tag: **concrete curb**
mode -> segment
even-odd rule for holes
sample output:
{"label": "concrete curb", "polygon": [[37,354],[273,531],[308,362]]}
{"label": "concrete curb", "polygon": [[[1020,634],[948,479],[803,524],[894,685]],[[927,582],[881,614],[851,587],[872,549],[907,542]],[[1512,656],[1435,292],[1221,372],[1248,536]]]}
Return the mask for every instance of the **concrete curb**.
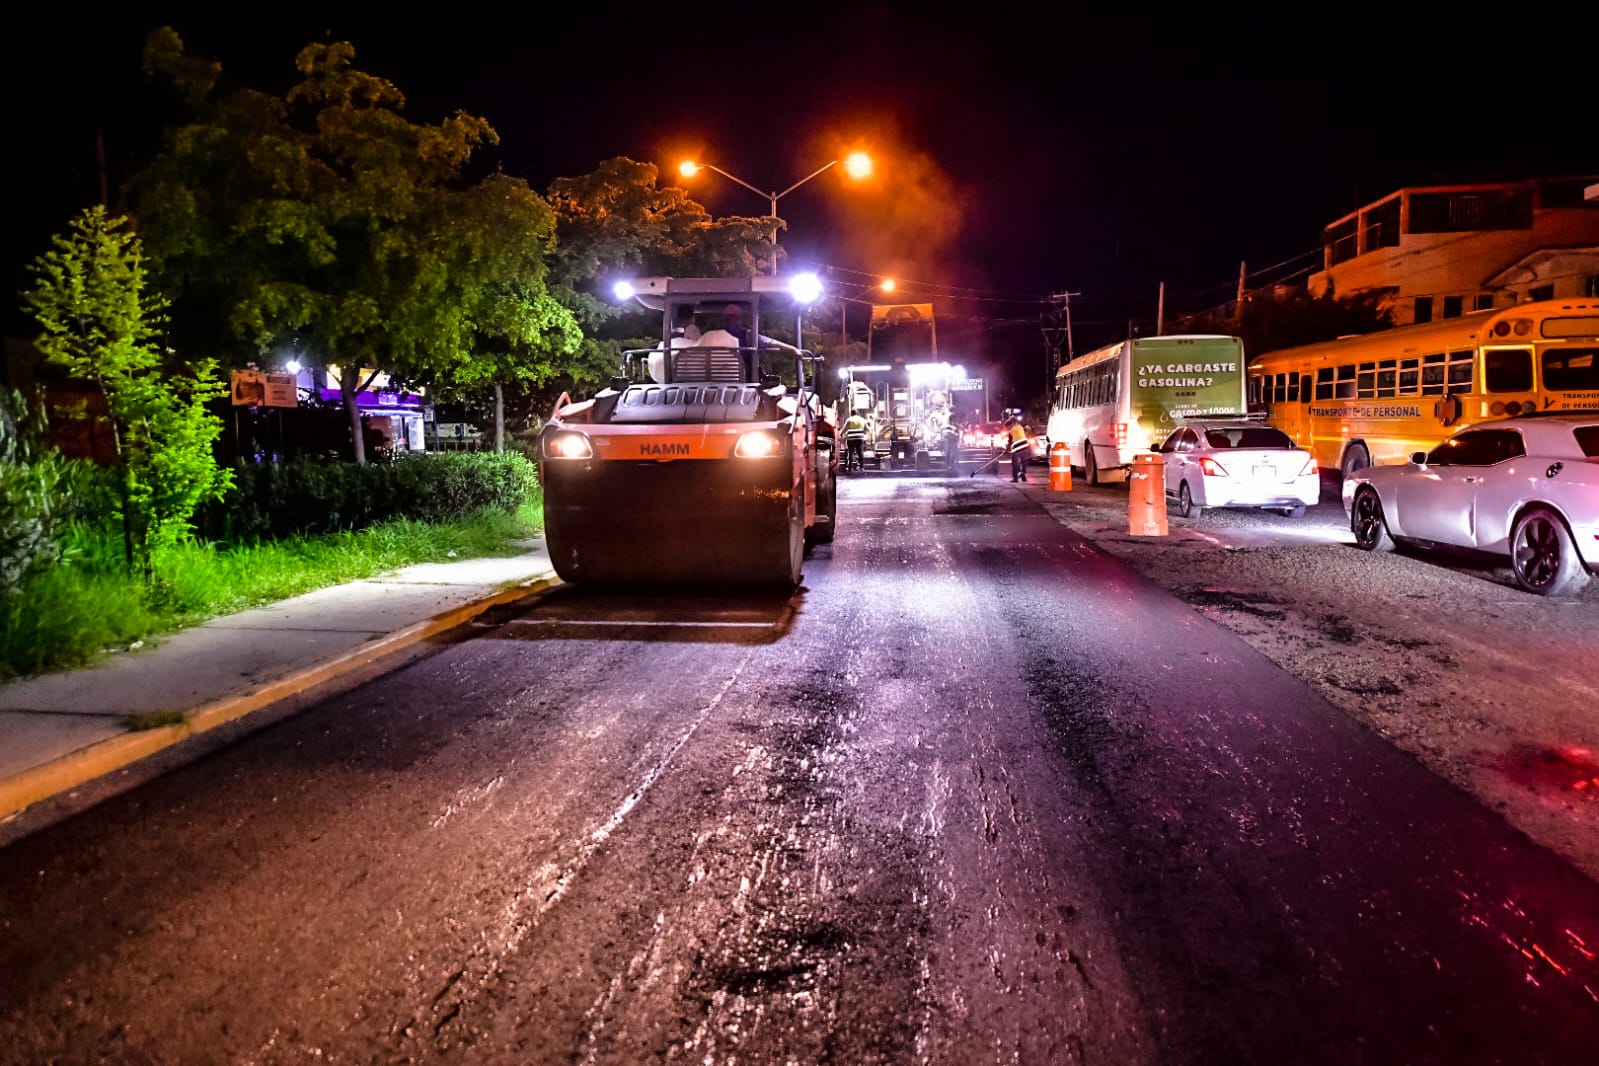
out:
{"label": "concrete curb", "polygon": [[217,699],[185,713],[184,723],[131,733],[100,742],[0,781],[0,822],[10,818],[36,804],[110,774],[186,740],[238,720],[416,644],[462,626],[491,608],[518,601],[560,583],[552,572],[444,612],[391,633],[320,664],[267,683],[244,694]]}

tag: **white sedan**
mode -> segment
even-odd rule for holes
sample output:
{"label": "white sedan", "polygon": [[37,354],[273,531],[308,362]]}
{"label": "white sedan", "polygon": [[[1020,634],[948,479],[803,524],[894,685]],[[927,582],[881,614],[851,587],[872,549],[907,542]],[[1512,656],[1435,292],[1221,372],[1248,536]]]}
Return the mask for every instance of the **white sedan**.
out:
{"label": "white sedan", "polygon": [[1387,550],[1397,541],[1490,553],[1508,559],[1517,584],[1531,593],[1560,595],[1578,592],[1599,567],[1599,417],[1599,413],[1534,415],[1474,424],[1461,430],[1428,452],[1415,452],[1408,463],[1363,468],[1344,481],[1342,497],[1357,545],[1369,551]]}
{"label": "white sedan", "polygon": [[1209,421],[1192,419],[1173,431],[1155,450],[1162,456],[1165,472],[1165,497],[1175,501],[1178,513],[1184,517],[1195,517],[1205,508],[1241,508],[1275,510],[1291,517],[1300,517],[1320,499],[1320,473],[1315,459],[1282,431],[1263,423],[1245,420]]}

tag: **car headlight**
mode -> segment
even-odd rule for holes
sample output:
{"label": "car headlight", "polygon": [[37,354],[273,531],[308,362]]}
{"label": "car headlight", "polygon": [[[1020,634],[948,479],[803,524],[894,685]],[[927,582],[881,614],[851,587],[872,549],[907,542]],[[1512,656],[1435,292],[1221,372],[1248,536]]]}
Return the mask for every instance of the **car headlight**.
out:
{"label": "car headlight", "polygon": [[778,434],[769,430],[753,430],[743,434],[738,438],[733,451],[734,457],[758,459],[775,457],[783,451],[783,440]]}
{"label": "car headlight", "polygon": [[572,431],[560,431],[551,434],[544,439],[543,452],[547,459],[572,459],[579,460],[593,458],[593,448],[587,436],[580,432]]}

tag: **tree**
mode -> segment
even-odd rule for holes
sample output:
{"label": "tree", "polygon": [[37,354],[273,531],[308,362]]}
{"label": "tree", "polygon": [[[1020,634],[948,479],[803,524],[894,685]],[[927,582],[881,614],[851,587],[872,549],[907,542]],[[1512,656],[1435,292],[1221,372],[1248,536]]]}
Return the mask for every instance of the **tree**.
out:
{"label": "tree", "polygon": [[468,359],[474,331],[464,324],[460,299],[469,282],[453,275],[460,267],[458,214],[469,161],[477,147],[499,140],[488,122],[460,111],[436,125],[416,124],[402,116],[404,97],[392,83],[354,68],[354,48],[347,42],[307,45],[294,60],[301,79],[281,98],[249,89],[218,97],[214,90],[220,66],[188,56],[177,33],[166,27],[149,37],[145,66],[169,77],[195,112],[194,120],[169,132],[161,156],[131,184],[137,217],[161,276],[180,296],[174,312],[183,331],[214,338],[243,362],[292,332],[307,340],[330,366],[337,366],[357,463],[366,462],[358,399],[378,370],[411,379],[439,376]]}
{"label": "tree", "polygon": [[1367,333],[1393,327],[1392,311],[1386,295],[1379,290],[1366,290],[1339,296],[1330,284],[1324,292],[1315,295],[1298,288],[1277,288],[1250,295],[1238,313],[1238,335],[1244,339],[1247,353],[1258,354],[1353,334]]}
{"label": "tree", "polygon": [[464,391],[493,387],[495,415],[495,452],[505,450],[504,385],[513,382],[539,386],[569,368],[567,360],[578,351],[584,338],[575,318],[546,288],[547,257],[554,243],[555,212],[521,180],[496,174],[463,193],[449,217],[454,260],[446,277],[457,295],[458,317],[453,320],[460,335],[445,339],[438,349],[452,353],[449,362],[432,370],[430,377],[435,384]]}
{"label": "tree", "polygon": [[0,389],[0,601],[17,594],[31,576],[56,562],[60,555],[60,534],[68,504],[67,486],[69,465],[55,450],[42,444],[45,423],[42,406],[31,402],[17,389]]}
{"label": "tree", "polygon": [[1204,316],[1186,321],[1183,328],[1197,332],[1233,333],[1244,341],[1244,350],[1249,357],[1286,348],[1389,328],[1394,324],[1386,295],[1378,290],[1366,290],[1339,297],[1330,286],[1321,294],[1312,294],[1303,288],[1281,285],[1250,293],[1230,317]]}
{"label": "tree", "polygon": [[104,401],[115,445],[118,516],[122,525],[126,563],[150,578],[152,551],[190,535],[194,512],[202,501],[221,497],[232,477],[214,462],[212,447],[222,430],[222,420],[207,409],[206,402],[227,395],[213,359],[192,360],[184,370],[167,370],[157,340],[165,323],[166,299],[149,288],[142,248],[125,217],[110,218],[102,206],[83,211],[32,267],[38,283],[25,296],[43,331],[36,344],[45,359],[97,388]]}
{"label": "tree", "polygon": [[559,250],[555,272],[556,284],[577,288],[613,273],[672,274],[687,276],[752,276],[760,272],[767,259],[772,219],[731,216],[717,220],[679,188],[659,185],[658,167],[623,157],[613,157],[585,176],[557,178],[546,194],[559,219]]}

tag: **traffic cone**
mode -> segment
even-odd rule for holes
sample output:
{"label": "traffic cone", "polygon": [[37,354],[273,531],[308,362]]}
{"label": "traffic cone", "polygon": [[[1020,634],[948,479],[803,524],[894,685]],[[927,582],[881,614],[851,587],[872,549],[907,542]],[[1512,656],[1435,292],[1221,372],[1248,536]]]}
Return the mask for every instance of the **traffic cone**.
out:
{"label": "traffic cone", "polygon": [[1165,498],[1165,472],[1163,458],[1157,453],[1138,453],[1134,458],[1129,478],[1129,534],[1136,536],[1167,536],[1168,532]]}
{"label": "traffic cone", "polygon": [[1050,488],[1054,491],[1072,491],[1072,478],[1068,446],[1063,442],[1057,442],[1050,447]]}

